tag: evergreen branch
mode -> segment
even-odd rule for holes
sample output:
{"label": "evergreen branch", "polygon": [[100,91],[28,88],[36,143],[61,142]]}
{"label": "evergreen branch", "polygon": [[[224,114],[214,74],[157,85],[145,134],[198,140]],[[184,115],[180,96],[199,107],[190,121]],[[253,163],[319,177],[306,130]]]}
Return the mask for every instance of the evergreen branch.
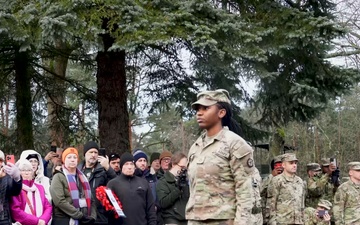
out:
{"label": "evergreen branch", "polygon": [[[33,62],[34,65],[39,68],[42,69],[48,73],[59,79],[64,81],[68,83],[72,86],[78,91],[83,94],[86,98],[94,100],[96,100],[96,93],[92,90],[89,89],[83,85],[76,81],[59,75],[50,70],[46,67],[39,64],[40,63]],[[91,93],[92,95],[89,94],[84,91],[85,90]],[[39,73],[37,73],[41,76],[44,76]]]}

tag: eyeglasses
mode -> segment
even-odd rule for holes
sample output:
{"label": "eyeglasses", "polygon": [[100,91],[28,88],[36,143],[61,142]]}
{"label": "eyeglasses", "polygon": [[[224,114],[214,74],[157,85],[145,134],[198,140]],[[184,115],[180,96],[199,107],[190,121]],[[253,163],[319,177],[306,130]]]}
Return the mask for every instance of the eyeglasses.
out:
{"label": "eyeglasses", "polygon": [[33,172],[32,168],[31,170],[20,170],[20,172]]}
{"label": "eyeglasses", "polygon": [[176,164],[182,169],[186,169],[187,167],[185,164],[184,166],[182,165]]}
{"label": "eyeglasses", "polygon": [[169,162],[170,162],[171,159],[169,158],[163,158],[162,161]]}

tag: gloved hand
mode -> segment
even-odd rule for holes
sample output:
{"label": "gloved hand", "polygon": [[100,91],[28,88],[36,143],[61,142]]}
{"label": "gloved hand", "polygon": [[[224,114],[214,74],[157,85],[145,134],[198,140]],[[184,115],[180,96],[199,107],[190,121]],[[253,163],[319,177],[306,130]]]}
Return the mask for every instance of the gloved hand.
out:
{"label": "gloved hand", "polygon": [[332,172],[331,179],[332,183],[336,185],[340,184],[339,183],[340,170],[337,168],[336,170]]}
{"label": "gloved hand", "polygon": [[13,164],[9,162],[8,161],[7,165],[6,165],[3,167],[5,171],[10,177],[16,181],[19,181],[21,178],[20,171],[17,166],[16,166]]}
{"label": "gloved hand", "polygon": [[176,182],[176,187],[178,187],[181,191],[183,187],[182,186],[181,180],[180,180],[178,176]]}
{"label": "gloved hand", "polygon": [[85,224],[90,225],[95,223],[95,219],[93,217],[89,216],[84,216],[79,220],[81,224]]}

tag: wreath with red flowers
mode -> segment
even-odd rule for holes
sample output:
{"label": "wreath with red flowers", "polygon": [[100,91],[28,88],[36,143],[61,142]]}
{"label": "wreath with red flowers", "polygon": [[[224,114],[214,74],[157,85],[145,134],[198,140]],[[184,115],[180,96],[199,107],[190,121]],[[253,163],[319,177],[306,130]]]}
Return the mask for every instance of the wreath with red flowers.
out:
{"label": "wreath with red flowers", "polygon": [[[104,207],[106,211],[114,211],[115,218],[119,218],[119,216],[116,212],[115,208],[112,204],[107,195],[105,190],[108,189],[104,186],[98,186],[100,187],[96,188],[96,197]],[[123,207],[120,201],[113,191],[112,192],[112,193],[116,201],[122,210],[123,210]]]}

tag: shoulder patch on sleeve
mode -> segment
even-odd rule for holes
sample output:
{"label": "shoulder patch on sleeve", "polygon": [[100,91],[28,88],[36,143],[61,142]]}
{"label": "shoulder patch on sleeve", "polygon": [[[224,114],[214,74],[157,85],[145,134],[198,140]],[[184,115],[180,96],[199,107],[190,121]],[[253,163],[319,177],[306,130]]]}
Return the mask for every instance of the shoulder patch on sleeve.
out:
{"label": "shoulder patch on sleeve", "polygon": [[254,165],[254,160],[251,158],[250,157],[247,161],[248,168],[249,167],[253,167]]}

